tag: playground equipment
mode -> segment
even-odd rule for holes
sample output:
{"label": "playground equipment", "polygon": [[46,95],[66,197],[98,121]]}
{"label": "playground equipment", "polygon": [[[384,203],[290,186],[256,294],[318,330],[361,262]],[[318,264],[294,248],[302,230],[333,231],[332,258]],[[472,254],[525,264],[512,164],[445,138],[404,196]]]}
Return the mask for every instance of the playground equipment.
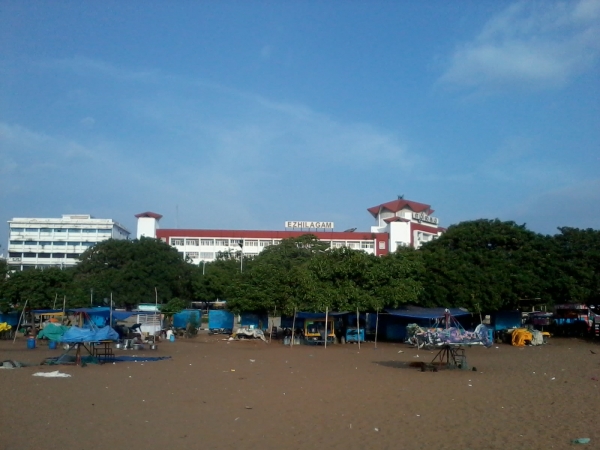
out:
{"label": "playground equipment", "polygon": [[446,309],[443,317],[437,318],[435,328],[427,330],[426,337],[430,345],[440,349],[431,362],[431,365],[438,366],[445,366],[448,368],[459,368],[464,370],[468,369],[467,359],[464,346],[469,347],[473,345],[483,345],[487,347],[493,345],[493,340],[486,326],[482,324],[478,325],[474,332],[470,332],[465,330],[455,317]]}

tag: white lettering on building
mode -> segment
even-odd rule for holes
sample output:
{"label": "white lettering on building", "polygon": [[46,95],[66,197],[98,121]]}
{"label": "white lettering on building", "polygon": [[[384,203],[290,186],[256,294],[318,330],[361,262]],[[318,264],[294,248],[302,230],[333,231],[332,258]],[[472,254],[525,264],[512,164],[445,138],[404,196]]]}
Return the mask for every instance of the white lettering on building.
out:
{"label": "white lettering on building", "polygon": [[327,229],[334,229],[334,222],[330,222],[308,221],[286,221],[284,225],[286,229],[287,228],[304,228]]}
{"label": "white lettering on building", "polygon": [[437,225],[439,221],[438,218],[432,217],[423,213],[412,213],[412,218],[421,222],[425,222]]}

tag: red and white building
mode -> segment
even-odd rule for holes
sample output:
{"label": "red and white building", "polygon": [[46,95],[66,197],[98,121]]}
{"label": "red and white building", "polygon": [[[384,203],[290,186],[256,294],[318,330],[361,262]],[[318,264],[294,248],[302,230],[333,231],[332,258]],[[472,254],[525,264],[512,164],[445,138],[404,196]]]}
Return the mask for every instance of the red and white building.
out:
{"label": "red and white building", "polygon": [[438,227],[438,219],[431,216],[433,212],[430,205],[400,199],[367,209],[377,219],[377,225],[371,227],[371,231],[334,231],[334,222],[313,222],[289,221],[284,223],[284,230],[276,231],[248,230],[167,229],[160,229],[159,224],[162,215],[150,212],[138,214],[137,238],[144,236],[159,238],[174,247],[185,257],[196,263],[214,261],[220,252],[242,252],[247,256],[255,256],[268,246],[277,244],[283,239],[300,236],[309,233],[314,235],[320,240],[329,244],[331,248],[347,247],[379,256],[395,251],[399,246],[411,246],[416,248],[440,235],[445,229]]}
{"label": "red and white building", "polygon": [[399,199],[369,208],[368,211],[373,215],[378,224],[370,228],[373,233],[387,233],[389,236],[389,251],[394,252],[398,247],[407,246],[418,248],[423,244],[439,237],[446,229],[438,226],[439,222],[438,218],[432,216],[433,212],[430,205],[406,200],[399,198]]}

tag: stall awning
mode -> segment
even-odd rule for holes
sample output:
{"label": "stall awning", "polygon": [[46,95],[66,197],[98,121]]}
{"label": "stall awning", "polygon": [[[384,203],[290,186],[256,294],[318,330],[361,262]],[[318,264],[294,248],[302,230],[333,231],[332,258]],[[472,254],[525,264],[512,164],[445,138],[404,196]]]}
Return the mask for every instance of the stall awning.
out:
{"label": "stall awning", "polygon": [[446,310],[448,310],[452,316],[456,317],[471,314],[469,311],[463,308],[427,308],[411,306],[401,309],[386,309],[386,312],[391,315],[408,318],[417,319],[435,319],[444,317]]}

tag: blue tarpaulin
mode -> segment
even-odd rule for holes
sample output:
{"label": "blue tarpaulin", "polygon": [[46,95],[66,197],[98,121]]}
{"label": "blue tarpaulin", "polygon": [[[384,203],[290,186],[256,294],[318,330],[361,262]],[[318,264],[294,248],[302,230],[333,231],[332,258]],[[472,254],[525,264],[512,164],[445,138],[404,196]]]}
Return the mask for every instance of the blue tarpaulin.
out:
{"label": "blue tarpaulin", "polygon": [[200,327],[201,321],[201,311],[194,309],[185,309],[178,313],[174,314],[173,319],[173,326],[176,328],[186,328],[192,317],[194,317],[195,323],[196,323],[196,327]]}
{"label": "blue tarpaulin", "polygon": [[242,313],[240,323],[241,327],[245,327],[249,328],[251,327],[257,329],[268,329],[269,323],[267,314],[249,313]]}
{"label": "blue tarpaulin", "polygon": [[61,339],[61,342],[70,343],[93,342],[108,340],[115,341],[119,339],[119,337],[116,331],[110,327],[96,328],[83,328],[72,326],[69,330],[65,332]]}
{"label": "blue tarpaulin", "polygon": [[[305,319],[325,319],[326,313],[296,312],[295,326],[302,328]],[[281,328],[291,328],[294,320],[293,316],[281,316]],[[343,317],[351,313],[345,312],[329,312],[328,317],[332,319]]]}
{"label": "blue tarpaulin", "polygon": [[386,309],[386,312],[391,315],[401,317],[416,319],[435,319],[444,317],[446,310],[448,310],[451,315],[455,317],[472,314],[467,310],[462,308],[427,308],[410,306],[402,309]]}
{"label": "blue tarpaulin", "polygon": [[209,319],[209,330],[221,329],[232,330],[234,323],[234,316],[231,312],[223,310],[210,310],[208,315]]}

